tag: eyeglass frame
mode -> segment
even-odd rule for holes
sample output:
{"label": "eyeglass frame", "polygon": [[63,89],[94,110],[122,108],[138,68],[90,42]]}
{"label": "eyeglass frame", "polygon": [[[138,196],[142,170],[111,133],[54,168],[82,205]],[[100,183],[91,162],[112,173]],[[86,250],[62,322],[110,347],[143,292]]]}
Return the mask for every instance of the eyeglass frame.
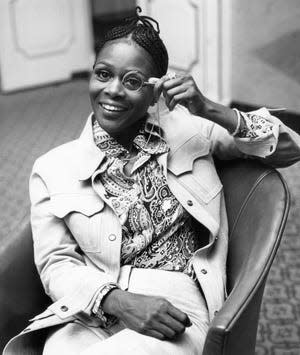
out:
{"label": "eyeglass frame", "polygon": [[[143,87],[147,86],[151,86],[153,87],[158,79],[156,78],[151,77],[150,80],[148,79],[145,80],[139,72],[134,71],[130,71],[126,73],[125,73],[122,78],[121,83],[123,87],[124,88],[132,92],[136,92],[140,91]],[[125,85],[124,84],[124,79],[128,78],[131,75],[135,75],[135,76],[136,79],[140,79],[141,83],[139,87],[136,89],[131,89]],[[104,83],[108,83],[113,77],[113,76],[108,78],[107,80],[101,80],[97,74],[97,68],[95,72],[95,69],[94,71],[98,79],[99,80]],[[100,69],[99,67],[98,71],[102,71],[105,72],[110,73],[110,71],[106,69]]]}

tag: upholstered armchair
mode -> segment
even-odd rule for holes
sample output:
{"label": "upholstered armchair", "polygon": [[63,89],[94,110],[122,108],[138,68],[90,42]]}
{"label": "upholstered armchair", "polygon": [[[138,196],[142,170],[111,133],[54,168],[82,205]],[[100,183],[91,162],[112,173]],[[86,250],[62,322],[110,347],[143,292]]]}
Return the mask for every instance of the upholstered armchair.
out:
{"label": "upholstered armchair", "polygon": [[219,166],[219,172],[224,188],[229,224],[229,250],[227,266],[228,281],[227,286],[228,297],[222,308],[213,320],[208,332],[204,348],[203,355],[254,355],[259,314],[264,289],[268,273],[278,248],[284,229],[288,214],[290,203],[289,192],[286,184],[280,174],[275,170],[254,161],[233,161]]}
{"label": "upholstered armchair", "polygon": [[[228,279],[228,297],[223,307],[215,317],[210,326],[204,348],[203,355],[254,355],[259,312],[266,279],[271,265],[279,245],[286,221],[289,208],[289,194],[285,183],[277,171],[254,161],[245,161],[237,160],[223,163],[218,165],[219,174],[223,183],[228,214],[230,233],[229,250],[227,271]],[[43,309],[50,301],[44,294],[38,275],[33,262],[32,242],[30,225],[27,223],[14,233],[0,247],[0,351],[10,338],[26,327],[29,318]],[[40,347],[42,353],[43,334],[40,336]]]}

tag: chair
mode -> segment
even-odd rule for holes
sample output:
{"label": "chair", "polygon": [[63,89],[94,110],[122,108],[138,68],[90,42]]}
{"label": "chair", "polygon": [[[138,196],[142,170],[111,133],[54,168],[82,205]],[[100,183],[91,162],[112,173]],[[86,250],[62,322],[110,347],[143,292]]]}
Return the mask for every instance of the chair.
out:
{"label": "chair", "polygon": [[[208,332],[204,348],[203,355],[254,355],[259,312],[267,275],[279,245],[286,221],[289,208],[289,195],[287,187],[280,174],[275,170],[265,166],[256,161],[245,161],[238,160],[217,164],[219,173],[224,186],[225,197],[227,206],[230,234],[228,264],[228,283],[227,287],[229,295],[224,305],[212,322]],[[47,306],[50,300],[45,296],[36,270],[33,263],[31,231],[28,223],[18,234],[12,235],[8,245],[0,248],[0,332],[1,336],[0,347],[1,352],[7,340],[27,326],[27,320]]]}
{"label": "chair", "polygon": [[223,183],[229,223],[229,250],[227,262],[227,273],[228,277],[227,286],[228,297],[222,308],[211,323],[204,346],[203,355],[254,355],[259,314],[264,289],[268,273],[279,246],[286,222],[289,210],[290,202],[289,192],[286,184],[280,174],[274,169],[269,168],[255,161],[235,161],[219,166],[219,174]]}

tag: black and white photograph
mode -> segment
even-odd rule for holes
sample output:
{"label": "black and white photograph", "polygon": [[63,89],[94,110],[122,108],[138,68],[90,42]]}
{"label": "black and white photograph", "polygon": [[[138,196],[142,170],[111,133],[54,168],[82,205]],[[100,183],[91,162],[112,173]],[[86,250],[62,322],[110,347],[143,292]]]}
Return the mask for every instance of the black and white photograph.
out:
{"label": "black and white photograph", "polygon": [[300,0],[0,0],[0,262],[0,354],[5,355],[300,355]]}

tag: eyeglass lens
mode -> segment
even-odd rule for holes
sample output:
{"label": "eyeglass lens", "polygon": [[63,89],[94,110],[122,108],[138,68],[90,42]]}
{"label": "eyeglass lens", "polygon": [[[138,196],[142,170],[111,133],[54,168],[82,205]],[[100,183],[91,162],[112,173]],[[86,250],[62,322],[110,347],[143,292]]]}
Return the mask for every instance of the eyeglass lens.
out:
{"label": "eyeglass lens", "polygon": [[127,72],[122,79],[122,83],[125,88],[131,91],[136,91],[140,90],[143,87],[144,83],[144,79],[137,73]]}

